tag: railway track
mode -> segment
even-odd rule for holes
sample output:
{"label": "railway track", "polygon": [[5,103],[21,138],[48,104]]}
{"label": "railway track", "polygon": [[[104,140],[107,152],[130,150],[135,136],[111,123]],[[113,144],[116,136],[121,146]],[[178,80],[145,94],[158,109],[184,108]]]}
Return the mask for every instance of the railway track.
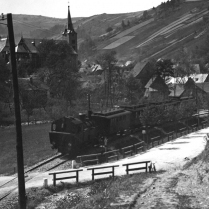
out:
{"label": "railway track", "polygon": [[[25,183],[26,183],[37,176],[38,176],[38,174],[32,177],[31,178],[28,174],[32,172],[46,172],[52,170],[69,161],[69,159],[67,159],[67,155],[64,155],[60,154],[56,156],[55,156],[44,161],[32,167],[25,171]],[[4,200],[7,197],[13,192],[17,189],[18,182],[18,178],[16,175],[15,177],[1,185],[0,186],[0,202]]]}

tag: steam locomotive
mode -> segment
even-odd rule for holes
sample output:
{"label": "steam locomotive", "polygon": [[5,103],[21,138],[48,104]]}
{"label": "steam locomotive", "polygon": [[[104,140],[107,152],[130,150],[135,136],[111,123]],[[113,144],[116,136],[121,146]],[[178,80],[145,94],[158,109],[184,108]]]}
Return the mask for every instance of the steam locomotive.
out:
{"label": "steam locomotive", "polygon": [[64,117],[60,119],[53,121],[51,125],[51,131],[49,132],[50,142],[52,144],[52,148],[57,150],[62,153],[70,153],[71,155],[75,155],[85,146],[92,144],[97,144],[99,139],[106,136],[107,137],[129,128],[131,119],[131,112],[120,108],[116,108],[118,109],[113,109],[106,111],[92,113],[91,111],[88,111],[88,118],[86,114],[79,114],[79,118],[69,117]]}
{"label": "steam locomotive", "polygon": [[[118,108],[110,109],[105,111],[95,112],[88,111],[88,114],[80,113],[78,118],[72,117],[64,117],[60,119],[53,121],[51,125],[51,131],[49,132],[50,142],[53,149],[57,149],[58,152],[65,153],[75,156],[84,148],[90,145],[98,144],[101,137],[108,137],[112,135],[116,135],[117,133],[121,133],[125,130],[142,127],[140,116],[144,109],[146,105],[142,104],[137,105],[125,105]],[[163,102],[153,103],[149,105],[151,109],[152,108],[162,104],[166,107],[168,105],[178,105],[183,101],[169,101],[167,102]]]}

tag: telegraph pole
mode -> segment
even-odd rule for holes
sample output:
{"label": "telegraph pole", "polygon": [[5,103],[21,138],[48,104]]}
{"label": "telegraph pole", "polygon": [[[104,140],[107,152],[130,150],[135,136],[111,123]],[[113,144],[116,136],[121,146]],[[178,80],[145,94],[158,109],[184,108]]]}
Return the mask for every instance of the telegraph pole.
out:
{"label": "telegraph pole", "polygon": [[9,39],[10,49],[11,63],[13,82],[13,89],[14,97],[15,113],[16,133],[16,141],[17,159],[18,175],[18,179],[19,205],[20,209],[26,209],[26,197],[25,188],[24,167],[23,153],[22,138],[22,134],[21,119],[20,108],[19,95],[18,82],[16,65],[15,46],[14,35],[12,18],[12,14],[10,13],[8,14],[7,15],[7,22]]}

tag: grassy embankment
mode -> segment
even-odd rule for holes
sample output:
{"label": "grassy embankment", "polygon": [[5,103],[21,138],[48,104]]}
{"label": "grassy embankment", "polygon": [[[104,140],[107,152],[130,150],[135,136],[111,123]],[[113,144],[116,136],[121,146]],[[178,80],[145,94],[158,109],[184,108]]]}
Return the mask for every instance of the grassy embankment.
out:
{"label": "grassy embankment", "polygon": [[[24,157],[24,163],[26,167],[34,164],[56,153],[52,150],[51,147],[49,140],[49,135],[48,133],[50,129],[50,124],[41,124],[39,125],[22,126],[23,143]],[[16,131],[14,126],[10,126],[12,127],[2,128],[0,130],[0,174],[10,174],[14,173],[14,169],[16,170],[17,165],[16,138]]]}

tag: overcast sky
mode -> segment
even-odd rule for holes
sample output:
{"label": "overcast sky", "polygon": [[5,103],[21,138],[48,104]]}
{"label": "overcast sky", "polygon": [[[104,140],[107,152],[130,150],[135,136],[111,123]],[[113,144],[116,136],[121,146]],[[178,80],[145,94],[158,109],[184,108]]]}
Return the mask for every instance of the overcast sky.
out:
{"label": "overcast sky", "polygon": [[[98,14],[105,13],[122,13],[140,11],[149,9],[160,4],[163,0],[69,0],[71,15],[73,17],[86,17]],[[68,0],[0,0],[0,14],[3,13],[24,14],[39,15],[60,18],[67,18],[67,12]]]}

